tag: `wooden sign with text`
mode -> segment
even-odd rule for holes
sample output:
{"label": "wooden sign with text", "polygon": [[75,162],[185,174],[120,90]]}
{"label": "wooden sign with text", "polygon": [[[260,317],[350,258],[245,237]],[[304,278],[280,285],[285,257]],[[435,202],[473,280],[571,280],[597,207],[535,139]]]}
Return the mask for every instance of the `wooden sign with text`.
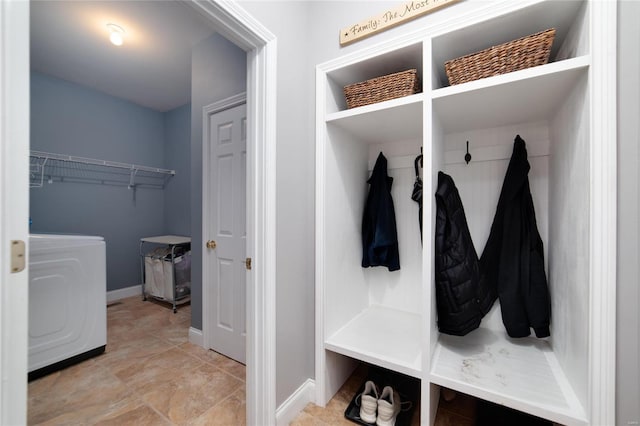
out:
{"label": "wooden sign with text", "polygon": [[395,26],[424,15],[435,11],[445,6],[450,5],[460,0],[415,0],[404,3],[393,9],[388,10],[382,13],[348,27],[342,29],[340,33],[340,45],[342,46],[372,35]]}

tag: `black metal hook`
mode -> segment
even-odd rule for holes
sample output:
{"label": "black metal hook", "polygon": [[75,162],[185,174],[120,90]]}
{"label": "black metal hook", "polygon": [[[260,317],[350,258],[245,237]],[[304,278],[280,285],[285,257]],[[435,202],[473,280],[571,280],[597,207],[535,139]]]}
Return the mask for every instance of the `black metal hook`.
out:
{"label": "black metal hook", "polygon": [[464,159],[468,165],[472,158],[470,153],[469,152],[469,141],[467,141],[466,144],[466,153]]}

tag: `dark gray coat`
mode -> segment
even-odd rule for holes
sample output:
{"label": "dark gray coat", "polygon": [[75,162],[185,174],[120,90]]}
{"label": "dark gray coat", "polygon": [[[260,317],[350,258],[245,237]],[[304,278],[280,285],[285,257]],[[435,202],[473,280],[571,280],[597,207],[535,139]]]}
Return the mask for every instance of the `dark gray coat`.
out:
{"label": "dark gray coat", "polygon": [[538,231],[533,203],[528,180],[529,164],[524,140],[518,135],[515,139],[512,155],[504,181],[490,235],[481,258],[481,265],[489,280],[497,286],[503,321],[509,337],[525,337],[530,335],[530,328],[534,329],[536,336],[542,338],[550,335],[549,327],[551,310],[550,299],[544,267],[543,243]]}

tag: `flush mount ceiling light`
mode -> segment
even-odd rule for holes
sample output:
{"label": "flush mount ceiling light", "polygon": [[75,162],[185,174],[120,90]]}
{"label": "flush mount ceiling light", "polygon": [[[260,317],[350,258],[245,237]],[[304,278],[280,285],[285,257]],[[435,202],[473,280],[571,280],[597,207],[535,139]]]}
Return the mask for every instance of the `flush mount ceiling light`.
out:
{"label": "flush mount ceiling light", "polygon": [[111,43],[117,46],[121,46],[123,43],[123,36],[124,32],[123,28],[115,24],[110,23],[106,25],[110,31],[110,39]]}

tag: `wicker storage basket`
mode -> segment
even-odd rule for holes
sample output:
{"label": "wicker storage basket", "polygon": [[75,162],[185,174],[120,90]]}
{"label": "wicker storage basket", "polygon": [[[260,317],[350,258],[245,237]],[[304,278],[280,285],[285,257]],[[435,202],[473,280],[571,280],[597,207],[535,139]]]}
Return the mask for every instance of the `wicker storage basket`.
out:
{"label": "wicker storage basket", "polygon": [[416,68],[375,78],[343,87],[346,99],[348,108],[352,108],[371,104],[406,96],[417,93],[421,91],[421,87]]}
{"label": "wicker storage basket", "polygon": [[471,54],[445,62],[445,69],[451,85],[459,84],[479,79],[507,73],[545,64],[548,62],[551,48],[555,34],[554,28],[518,39]]}

